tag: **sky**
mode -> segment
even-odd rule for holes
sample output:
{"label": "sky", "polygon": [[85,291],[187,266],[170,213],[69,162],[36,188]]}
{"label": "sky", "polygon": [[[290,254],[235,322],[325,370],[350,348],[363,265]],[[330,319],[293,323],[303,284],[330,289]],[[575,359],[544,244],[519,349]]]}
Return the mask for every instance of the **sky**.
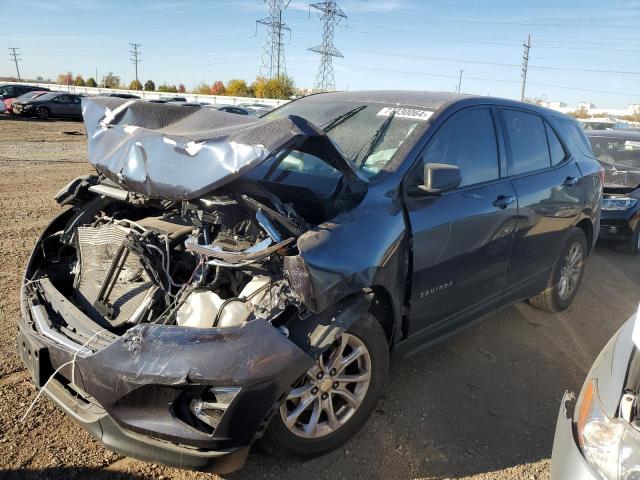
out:
{"label": "sky", "polygon": [[[523,1],[519,0],[337,0],[348,18],[336,26],[334,44],[344,57],[333,60],[337,90],[401,89],[454,91],[462,69],[461,92],[519,99],[523,42],[532,35],[526,97],[566,102],[570,106],[588,100],[598,107],[623,108],[640,100],[640,0]],[[200,83],[241,78],[251,81],[256,77],[266,31],[256,20],[267,16],[267,6],[263,0],[0,0],[0,70],[0,76],[16,75],[7,47],[19,47],[21,56],[20,69],[23,77],[55,78],[67,70],[87,77],[113,72],[127,83],[136,77],[129,53],[129,42],[141,43],[140,80],[174,84],[184,83],[189,89]],[[307,49],[321,43],[322,23],[307,1],[292,0],[282,19],[292,28],[285,47],[287,72],[299,87],[314,87],[320,57]]]}

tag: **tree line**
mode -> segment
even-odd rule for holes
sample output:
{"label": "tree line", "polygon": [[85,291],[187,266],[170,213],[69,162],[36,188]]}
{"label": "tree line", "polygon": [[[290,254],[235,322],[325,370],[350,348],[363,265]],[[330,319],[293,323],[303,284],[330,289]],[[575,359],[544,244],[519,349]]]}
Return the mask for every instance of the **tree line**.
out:
{"label": "tree line", "polygon": [[[202,82],[195,87],[190,93],[202,95],[215,95],[262,98],[289,99],[296,94],[295,83],[291,77],[284,75],[270,79],[258,76],[251,84],[242,79],[231,79],[225,83],[219,80],[212,83]],[[73,75],[71,71],[58,75],[56,83],[66,85],[149,91],[176,93],[187,93],[187,89],[183,83],[176,85],[163,83],[158,86],[151,78],[143,84],[137,80],[131,81],[128,86],[123,83],[119,76],[110,72],[102,77],[100,84],[94,76],[86,79],[80,74]]]}

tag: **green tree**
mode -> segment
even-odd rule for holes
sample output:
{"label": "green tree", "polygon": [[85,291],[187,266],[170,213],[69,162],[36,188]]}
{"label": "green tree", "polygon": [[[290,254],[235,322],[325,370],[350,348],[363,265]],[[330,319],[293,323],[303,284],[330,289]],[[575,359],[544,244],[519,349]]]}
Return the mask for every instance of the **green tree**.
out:
{"label": "green tree", "polygon": [[144,85],[144,90],[147,91],[155,91],[155,83],[150,79],[146,81]]}
{"label": "green tree", "polygon": [[218,80],[213,83],[213,84],[210,89],[210,93],[213,95],[225,95],[226,91],[226,89],[223,82],[219,80]]}
{"label": "green tree", "polygon": [[258,98],[267,98],[267,84],[268,80],[264,77],[257,77],[255,81],[251,84],[251,88],[255,97]]}
{"label": "green tree", "polygon": [[86,82],[82,76],[83,75],[77,74],[74,80],[74,85],[77,86],[86,86]]}
{"label": "green tree", "polygon": [[87,79],[86,84],[87,87],[94,87],[94,88],[98,86],[96,80],[92,77],[91,77]]}
{"label": "green tree", "polygon": [[135,79],[130,82],[129,87],[130,90],[142,90],[143,88],[143,87],[140,81],[136,79]]}
{"label": "green tree", "polygon": [[589,118],[588,109],[584,106],[582,106],[576,110],[572,112],[567,113],[575,118],[582,119],[584,119]]}
{"label": "green tree", "polygon": [[193,93],[201,95],[210,95],[211,93],[211,89],[209,85],[205,82],[201,82],[201,83],[197,85],[193,91]]}
{"label": "green tree", "polygon": [[121,81],[119,76],[115,75],[111,72],[110,71],[107,75],[103,76],[102,80],[102,84],[104,88],[120,88],[121,85]]}
{"label": "green tree", "polygon": [[177,86],[173,85],[162,84],[158,86],[157,91],[161,92],[176,93],[177,93]]}
{"label": "green tree", "polygon": [[[281,76],[271,79],[266,82],[264,96],[259,98],[288,99],[289,99],[295,94],[295,85],[293,79],[285,75],[281,75]],[[257,92],[255,97],[258,97]]]}
{"label": "green tree", "polygon": [[230,79],[225,87],[226,91],[226,95],[231,96],[247,97],[250,96],[250,90],[245,80],[237,79]]}

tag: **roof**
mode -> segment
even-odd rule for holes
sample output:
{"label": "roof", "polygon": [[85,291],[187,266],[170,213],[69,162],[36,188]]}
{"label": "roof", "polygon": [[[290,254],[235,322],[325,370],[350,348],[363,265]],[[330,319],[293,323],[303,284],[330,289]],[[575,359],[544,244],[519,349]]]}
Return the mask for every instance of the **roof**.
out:
{"label": "roof", "polygon": [[520,107],[524,106],[528,109],[540,112],[540,113],[564,116],[564,114],[548,108],[537,105],[504,98],[439,91],[417,91],[395,90],[374,90],[370,91],[346,91],[315,94],[297,99],[307,102],[324,102],[328,100],[335,101],[377,103],[384,104],[423,108],[436,111],[445,106],[458,101],[471,101],[476,100],[481,103],[486,103],[504,106]]}
{"label": "roof", "polygon": [[389,90],[385,91],[375,91],[349,91],[331,92],[316,94],[301,98],[308,102],[316,100],[319,102],[332,101],[363,102],[370,103],[391,104],[395,104],[426,108],[436,110],[442,106],[456,100],[470,99],[476,97],[471,95],[446,92],[420,91]]}
{"label": "roof", "polygon": [[640,131],[629,130],[625,129],[616,129],[614,130],[585,130],[584,133],[589,137],[598,137],[613,138],[621,140],[640,141]]}

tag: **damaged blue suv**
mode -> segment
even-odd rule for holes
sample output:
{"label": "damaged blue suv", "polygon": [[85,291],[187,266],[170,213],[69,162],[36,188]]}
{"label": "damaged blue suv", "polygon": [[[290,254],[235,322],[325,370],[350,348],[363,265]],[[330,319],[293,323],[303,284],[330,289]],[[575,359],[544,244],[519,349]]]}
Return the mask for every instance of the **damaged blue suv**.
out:
{"label": "damaged blue suv", "polygon": [[578,123],[568,117],[539,107],[507,100],[445,93],[391,92],[322,93],[293,101],[259,119],[205,109],[112,98],[83,99],[83,113],[88,139],[88,156],[97,174],[76,179],[59,192],[56,200],[66,209],[41,233],[25,271],[17,345],[22,358],[42,392],[108,448],[125,455],[175,466],[226,473],[242,467],[253,441],[262,437],[280,451],[299,456],[316,456],[343,444],[364,425],[382,394],[390,356],[414,353],[503,305],[524,300],[554,313],[568,307],[574,298],[599,229],[603,174]]}

